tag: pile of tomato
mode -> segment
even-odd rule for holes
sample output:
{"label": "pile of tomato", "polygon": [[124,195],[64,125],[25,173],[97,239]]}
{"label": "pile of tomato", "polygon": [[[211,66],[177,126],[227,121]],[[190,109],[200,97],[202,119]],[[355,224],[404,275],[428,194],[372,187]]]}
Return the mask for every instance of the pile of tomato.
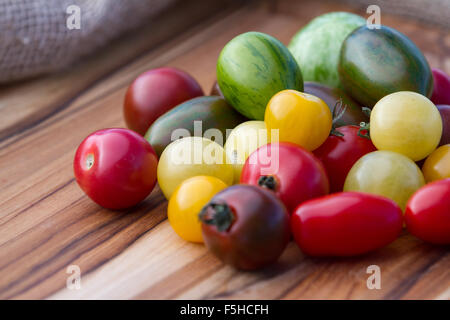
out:
{"label": "pile of tomato", "polygon": [[[173,135],[160,138],[158,146],[152,144],[156,129],[152,125],[159,121],[159,128],[176,128],[191,132],[193,121],[188,119],[188,127],[177,127],[189,111],[185,104],[207,103],[215,108],[226,108],[216,103],[233,105],[233,101],[224,97],[220,85],[215,84],[211,94],[218,97],[207,100],[198,82],[185,72],[174,68],[159,68],[142,73],[129,87],[125,97],[124,116],[128,128],[103,129],[90,134],[77,149],[74,162],[76,180],[84,192],[100,206],[114,210],[133,207],[149,195],[157,183],[168,201],[168,219],[175,232],[186,241],[204,244],[221,260],[239,269],[250,270],[263,267],[277,260],[292,237],[304,253],[313,256],[350,256],[362,254],[386,246],[399,236],[405,226],[410,233],[427,242],[439,245],[450,244],[450,125],[450,77],[439,70],[433,70],[434,90],[431,100],[422,94],[407,90],[390,93],[382,98],[371,108],[364,108],[368,121],[335,126],[347,110],[342,100],[337,100],[333,109],[316,95],[289,88],[276,92],[267,103],[263,120],[234,116],[228,123],[237,123],[221,142],[216,134],[207,135],[210,124],[198,135],[173,139]],[[210,114],[192,114],[192,120],[205,119]],[[181,117],[177,110],[180,105],[185,106]]]}

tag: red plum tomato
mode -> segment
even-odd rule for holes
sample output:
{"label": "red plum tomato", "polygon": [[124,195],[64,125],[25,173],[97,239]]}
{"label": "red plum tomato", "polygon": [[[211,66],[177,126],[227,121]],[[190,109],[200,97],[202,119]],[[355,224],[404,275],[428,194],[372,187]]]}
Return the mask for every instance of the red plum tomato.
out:
{"label": "red plum tomato", "polygon": [[405,220],[408,231],[415,236],[429,243],[446,245],[450,244],[450,178],[446,178],[426,185],[414,193],[408,202],[405,213]]}
{"label": "red plum tomato", "polygon": [[185,72],[174,68],[164,67],[150,70],[137,77],[129,87],[126,93],[123,111],[127,127],[143,135],[154,121],[163,114],[183,102],[199,96],[203,96],[203,91],[198,83],[195,79]]}
{"label": "red plum tomato", "polygon": [[432,71],[434,83],[433,86],[433,90],[431,100],[434,104],[445,104],[450,105],[450,76],[443,71],[439,69],[433,68]]}
{"label": "red plum tomato", "polygon": [[402,231],[403,219],[401,210],[397,204],[391,200],[384,197],[358,192],[342,192],[311,200],[300,205],[291,216],[291,228],[295,241],[304,253],[313,256],[351,256],[363,254],[382,247],[394,241]]}
{"label": "red plum tomato", "polygon": [[321,162],[309,151],[297,145],[286,142],[273,143],[262,146],[253,152],[247,159],[244,165],[241,175],[240,182],[246,184],[257,185],[272,190],[283,202],[290,213],[301,203],[307,200],[327,194],[329,191],[329,182],[324,168]]}
{"label": "red plum tomato", "polygon": [[84,192],[95,202],[101,206],[110,209],[123,209],[136,205],[149,195],[156,183],[157,157],[151,146],[143,137],[131,130],[118,128],[116,129],[105,129],[97,131],[85,138],[76,151],[73,165],[76,181]]}
{"label": "red plum tomato", "polygon": [[271,192],[259,187],[248,185],[235,185],[223,190],[215,195],[202,210],[199,216],[202,223],[202,232],[204,241],[209,250],[224,262],[238,269],[251,270],[264,267],[276,261],[282,253],[290,240],[289,214],[280,200]]}
{"label": "red plum tomato", "polygon": [[377,150],[369,138],[362,137],[358,135],[359,127],[350,125],[334,129],[344,135],[342,136],[330,135],[324,143],[317,149],[313,151],[314,155],[318,157],[322,162],[327,172],[330,184],[330,193],[338,192],[342,191],[347,174],[357,160],[366,154]]}

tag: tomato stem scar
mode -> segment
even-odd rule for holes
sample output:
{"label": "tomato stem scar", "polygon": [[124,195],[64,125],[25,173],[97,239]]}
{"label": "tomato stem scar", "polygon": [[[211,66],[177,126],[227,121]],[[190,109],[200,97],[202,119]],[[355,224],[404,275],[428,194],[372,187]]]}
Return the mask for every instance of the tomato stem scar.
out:
{"label": "tomato stem scar", "polygon": [[86,158],[86,163],[85,161],[86,167],[89,170],[93,166],[95,161],[94,156],[93,154],[88,154]]}
{"label": "tomato stem scar", "polygon": [[208,203],[202,210],[199,215],[199,220],[206,224],[213,225],[217,227],[218,231],[223,232],[228,230],[232,224],[235,219],[235,216],[230,207],[226,204],[212,203]]}
{"label": "tomato stem scar", "polygon": [[267,188],[273,191],[275,191],[277,186],[277,182],[275,177],[273,176],[261,176],[258,180],[258,185],[262,187]]}

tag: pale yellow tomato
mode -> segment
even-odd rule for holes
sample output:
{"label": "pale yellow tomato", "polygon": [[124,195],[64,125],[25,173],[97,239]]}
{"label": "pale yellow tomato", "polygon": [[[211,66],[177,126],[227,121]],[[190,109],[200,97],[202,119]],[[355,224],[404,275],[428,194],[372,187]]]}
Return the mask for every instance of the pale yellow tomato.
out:
{"label": "pale yellow tomato", "polygon": [[409,158],[401,154],[389,151],[374,151],[363,156],[354,164],[347,176],[344,186],[344,191],[354,191],[365,192],[384,196],[393,200],[404,210],[407,202],[413,193],[425,184],[424,177],[418,166]]}
{"label": "pale yellow tomato", "polygon": [[215,194],[228,187],[223,181],[215,177],[209,176],[196,176],[183,181],[176,189],[169,200],[168,207],[168,219],[175,232],[182,238],[187,241],[201,243],[203,242],[201,224],[198,216],[201,210]]}
{"label": "pale yellow tomato", "polygon": [[164,150],[158,162],[157,175],[159,185],[166,198],[169,199],[172,194],[179,184],[188,178],[201,175],[213,176],[218,178],[228,185],[231,185],[233,181],[233,169],[226,156],[224,149],[218,144],[206,138],[200,137],[186,137],[175,141],[168,145]]}
{"label": "pale yellow tomato", "polygon": [[[274,95],[268,104],[265,113],[265,121],[271,142],[278,139],[283,142],[290,142],[301,146],[311,151],[317,148],[326,140],[330,133],[332,126],[332,114],[326,103],[318,97],[305,93],[293,90],[283,90]],[[278,128],[278,137],[274,136],[272,130]]]}
{"label": "pale yellow tomato", "polygon": [[440,147],[431,153],[426,160],[422,168],[423,173],[426,181],[430,182],[447,178],[450,178],[450,144],[447,144]]}
{"label": "pale yellow tomato", "polygon": [[400,153],[408,157],[414,161],[418,161],[425,158],[438,146],[442,133],[442,120],[439,112],[435,105],[426,97],[418,93],[406,91],[391,93],[378,101],[371,112],[370,121],[370,134],[373,144],[380,150],[386,150]]}
{"label": "pale yellow tomato", "polygon": [[264,121],[248,121],[241,124],[234,128],[229,135],[225,144],[224,148],[227,155],[230,160],[234,170],[234,183],[239,183],[241,172],[246,160],[251,153],[259,147],[268,143],[267,130]]}

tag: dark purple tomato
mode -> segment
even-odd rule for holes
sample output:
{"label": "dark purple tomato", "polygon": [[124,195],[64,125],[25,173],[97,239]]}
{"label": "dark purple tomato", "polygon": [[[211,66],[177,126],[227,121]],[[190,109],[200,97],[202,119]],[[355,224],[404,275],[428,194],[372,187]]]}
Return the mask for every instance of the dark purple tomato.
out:
{"label": "dark purple tomato", "polygon": [[124,113],[125,121],[128,127],[142,135],[144,135],[152,123],[160,116],[181,103],[196,97],[203,95],[203,91],[195,79],[185,72],[174,68],[164,67],[150,70],[137,77],[129,87],[125,97],[124,106]]}
{"label": "dark purple tomato", "polygon": [[358,125],[362,122],[366,122],[370,119],[362,112],[362,106],[360,105],[348,95],[340,89],[336,88],[332,88],[325,85],[313,82],[304,82],[304,92],[308,93],[320,98],[327,104],[333,114],[334,109],[336,104],[342,99],[342,107],[346,107],[345,111],[342,117],[336,121],[335,126],[338,127],[348,125]]}
{"label": "dark purple tomato", "polygon": [[217,82],[218,81],[215,81],[211,89],[210,94],[210,95],[223,97],[223,94]]}
{"label": "dark purple tomato", "polygon": [[289,214],[284,206],[274,193],[257,186],[245,185],[234,185],[216,194],[202,210],[199,216],[202,223],[202,232],[204,241],[209,250],[217,256],[222,261],[239,269],[250,270],[261,268],[276,261],[282,253],[290,240]]}
{"label": "dark purple tomato", "polygon": [[439,144],[439,146],[443,145],[448,144],[450,143],[450,105],[437,105],[437,107],[440,113],[443,123],[443,128],[441,140]]}

